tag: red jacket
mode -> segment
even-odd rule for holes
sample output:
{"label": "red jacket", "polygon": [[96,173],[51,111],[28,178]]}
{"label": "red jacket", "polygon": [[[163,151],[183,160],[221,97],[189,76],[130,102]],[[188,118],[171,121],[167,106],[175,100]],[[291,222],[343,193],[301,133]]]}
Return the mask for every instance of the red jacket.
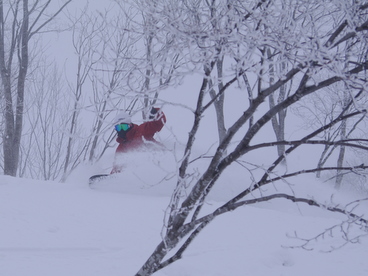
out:
{"label": "red jacket", "polygon": [[[152,121],[145,122],[140,125],[132,124],[131,128],[126,133],[126,138],[117,137],[116,140],[119,144],[116,150],[116,154],[126,152],[137,149],[151,142],[158,143],[153,137],[155,133],[160,131],[163,127],[166,122],[166,116],[160,109],[157,113],[156,119]],[[114,166],[111,173],[116,173],[121,171],[122,166],[118,164],[114,164]]]}

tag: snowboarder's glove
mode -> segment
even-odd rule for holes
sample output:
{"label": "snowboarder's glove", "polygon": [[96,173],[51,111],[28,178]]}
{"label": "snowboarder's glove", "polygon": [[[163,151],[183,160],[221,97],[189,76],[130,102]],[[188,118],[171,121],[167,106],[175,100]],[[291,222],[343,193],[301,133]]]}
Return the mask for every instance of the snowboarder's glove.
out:
{"label": "snowboarder's glove", "polygon": [[158,108],[152,107],[151,111],[150,112],[149,119],[152,120],[156,119],[156,116],[158,112],[160,109]]}

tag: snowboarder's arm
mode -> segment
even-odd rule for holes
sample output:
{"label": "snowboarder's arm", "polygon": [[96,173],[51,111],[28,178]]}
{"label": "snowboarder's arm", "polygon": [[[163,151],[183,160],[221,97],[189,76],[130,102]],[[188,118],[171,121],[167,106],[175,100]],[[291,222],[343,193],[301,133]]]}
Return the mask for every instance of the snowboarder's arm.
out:
{"label": "snowboarder's arm", "polygon": [[162,110],[157,108],[153,108],[151,111],[150,117],[153,120],[144,123],[138,127],[142,128],[142,132],[143,136],[147,139],[152,139],[155,133],[160,131],[163,127],[166,122],[166,117]]}

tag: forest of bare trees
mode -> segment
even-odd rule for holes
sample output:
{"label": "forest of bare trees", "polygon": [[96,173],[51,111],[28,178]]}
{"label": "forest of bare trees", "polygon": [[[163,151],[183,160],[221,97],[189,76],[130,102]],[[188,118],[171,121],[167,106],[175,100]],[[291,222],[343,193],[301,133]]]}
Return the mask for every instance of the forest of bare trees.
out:
{"label": "forest of bare trees", "polygon": [[[161,241],[136,275],[147,276],[179,259],[197,235],[216,217],[242,206],[279,198],[322,208],[345,215],[350,224],[365,229],[368,218],[340,207],[328,206],[311,199],[297,196],[292,192],[263,192],[266,187],[287,185],[302,174],[314,174],[316,179],[328,180],[338,189],[346,184],[367,193],[366,175],[368,142],[366,128],[368,60],[368,2],[361,0],[331,0],[327,1],[307,0],[164,0],[110,1],[103,10],[92,12],[86,8],[75,14],[68,10],[69,1],[53,9],[49,8],[50,1],[0,1],[0,17],[1,121],[1,170],[8,175],[65,181],[70,173],[81,164],[97,162],[106,152],[114,138],[109,124],[112,114],[120,109],[142,114],[143,119],[152,105],[169,106],[174,104],[161,96],[163,91],[181,86],[191,87],[186,93],[193,102],[188,108],[192,117],[181,118],[190,122],[191,126],[178,162],[177,183],[165,216],[165,229]],[[53,65],[53,57],[42,55],[42,37],[57,31],[69,36],[74,63],[66,69]],[[226,202],[205,212],[202,209],[211,190],[227,181],[223,176],[230,169],[244,174],[243,188]],[[215,123],[217,136],[215,144],[204,148],[194,147],[207,125],[201,122],[209,118]],[[313,162],[295,162],[295,156],[312,155]],[[52,22],[62,16],[64,22],[63,30],[58,30]],[[236,105],[230,106],[226,103],[237,101],[236,95],[242,95]],[[201,80],[196,87],[191,80],[194,76]],[[197,162],[205,163],[205,169],[198,169]],[[88,114],[88,120],[81,114]]]}

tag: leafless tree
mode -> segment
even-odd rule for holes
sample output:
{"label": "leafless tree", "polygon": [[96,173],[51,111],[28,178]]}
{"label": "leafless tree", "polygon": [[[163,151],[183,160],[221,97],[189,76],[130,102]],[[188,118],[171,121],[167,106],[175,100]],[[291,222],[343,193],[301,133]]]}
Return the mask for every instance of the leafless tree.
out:
{"label": "leafless tree", "polygon": [[66,149],[66,156],[64,166],[64,172],[63,179],[65,179],[70,171],[75,168],[80,161],[80,157],[86,152],[86,146],[76,147],[76,136],[78,132],[80,122],[79,118],[82,108],[83,110],[82,102],[84,98],[84,92],[86,88],[86,82],[87,82],[93,67],[102,57],[97,53],[102,42],[101,41],[97,33],[101,30],[103,23],[99,20],[95,20],[98,18],[90,18],[86,15],[80,19],[79,19],[73,29],[73,47],[77,56],[76,73],[75,85],[73,81],[69,83],[70,90],[73,91],[74,98],[73,101],[73,107],[70,113],[69,137]]}
{"label": "leafless tree", "polygon": [[63,85],[63,81],[62,74],[55,64],[51,66],[45,62],[39,62],[36,69],[32,74],[32,80],[29,76],[30,84],[27,89],[26,102],[25,106],[26,112],[21,149],[19,172],[19,176],[31,177],[35,179],[54,180],[60,178],[63,166],[63,161],[65,158],[64,149],[66,145],[66,138],[67,134],[64,130],[68,125],[67,116],[65,116],[65,112],[70,109],[68,103]]}
{"label": "leafless tree", "polygon": [[[198,89],[193,125],[188,138],[179,170],[177,184],[169,205],[162,239],[148,259],[138,271],[136,276],[148,276],[178,260],[200,232],[218,216],[243,206],[280,198],[323,208],[328,211],[341,213],[351,219],[349,223],[363,224],[363,232],[367,225],[367,218],[339,207],[326,205],[305,197],[299,197],[292,193],[263,192],[268,185],[278,186],[298,175],[320,171],[351,171],[366,170],[368,166],[361,164],[346,166],[314,167],[306,168],[304,164],[299,164],[299,169],[289,172],[282,169],[282,162],[306,146],[333,145],[368,150],[367,139],[348,139],[339,137],[333,142],[317,138],[323,131],[331,129],[342,122],[351,120],[366,114],[366,110],[362,103],[362,94],[367,92],[367,59],[357,59],[367,51],[368,5],[361,1],[278,1],[214,1],[173,1],[157,1],[150,12],[162,29],[175,38],[173,43],[193,70],[202,70],[203,81]],[[350,98],[344,108],[329,121],[316,128],[311,128],[294,140],[279,139],[275,141],[260,134],[271,125],[272,118],[298,103],[301,99],[325,93],[326,89],[336,84],[349,86]],[[226,133],[211,157],[207,159],[207,167],[202,171],[195,167],[198,177],[193,179],[193,169],[198,158],[193,155],[193,147],[201,126],[201,122],[207,111],[219,97],[230,92],[234,84],[245,75],[258,89],[248,105],[243,105],[241,115],[227,127]],[[244,189],[221,206],[212,206],[213,210],[204,212],[202,208],[212,190],[223,181],[222,174],[237,164],[251,173],[250,181],[244,180]],[[228,73],[221,80],[221,88],[213,95],[214,82],[211,83],[211,75],[216,66],[223,58],[228,67],[222,71]],[[247,162],[248,155],[259,153],[260,157],[265,150],[278,146],[285,146],[284,154],[263,156],[267,162],[259,164]],[[282,97],[269,108],[264,107],[264,102],[286,85],[291,93]],[[213,26],[212,10],[216,9],[216,22],[224,22],[215,33]],[[345,45],[351,45],[352,55],[345,57]],[[259,55],[260,49],[270,49],[271,55]],[[218,32],[222,35],[223,47],[218,47]],[[286,27],[278,23],[286,18],[290,24]],[[285,68],[277,72],[269,70],[278,66]],[[211,91],[213,96],[209,99],[205,96]],[[253,117],[254,122],[247,125]]]}
{"label": "leafless tree", "polygon": [[91,103],[92,108],[88,108],[88,110],[92,109],[96,117],[93,126],[93,132],[88,146],[89,152],[88,160],[92,162],[100,158],[108,147],[114,136],[111,135],[111,119],[108,119],[111,112],[121,109],[121,105],[128,108],[135,99],[126,88],[126,80],[134,67],[131,60],[136,54],[134,44],[137,39],[135,35],[128,31],[131,23],[129,18],[125,17],[120,14],[115,15],[111,15],[107,12],[105,15],[100,14],[96,20],[101,20],[103,23],[103,28],[99,29],[98,36],[102,44],[99,51],[100,59],[94,66],[90,73],[90,77],[93,93],[93,99]]}
{"label": "leafless tree", "polygon": [[125,56],[125,60],[129,61],[131,70],[129,74],[126,90],[131,91],[134,96],[134,100],[132,105],[130,105],[130,109],[142,111],[143,120],[148,120],[148,115],[152,106],[157,104],[161,105],[163,104],[158,102],[160,91],[166,88],[171,84],[180,81],[181,75],[176,73],[177,69],[183,64],[180,58],[180,49],[175,47],[175,37],[165,32],[162,28],[162,22],[149,12],[157,8],[161,5],[156,1],[132,1],[129,5],[125,2],[117,0],[116,2],[120,5],[121,11],[126,20],[130,22],[130,29],[125,29],[135,39],[131,39],[137,49],[134,56]]}
{"label": "leafless tree", "polygon": [[3,135],[4,173],[8,175],[16,176],[17,172],[19,160],[21,138],[23,126],[25,84],[29,65],[29,47],[31,39],[45,30],[50,23],[72,0],[65,1],[58,10],[49,14],[48,10],[51,0],[46,1],[32,0],[30,4],[28,0],[4,1],[0,2],[0,71],[2,83],[2,90],[4,97],[4,109],[3,113],[5,125],[5,129]]}

